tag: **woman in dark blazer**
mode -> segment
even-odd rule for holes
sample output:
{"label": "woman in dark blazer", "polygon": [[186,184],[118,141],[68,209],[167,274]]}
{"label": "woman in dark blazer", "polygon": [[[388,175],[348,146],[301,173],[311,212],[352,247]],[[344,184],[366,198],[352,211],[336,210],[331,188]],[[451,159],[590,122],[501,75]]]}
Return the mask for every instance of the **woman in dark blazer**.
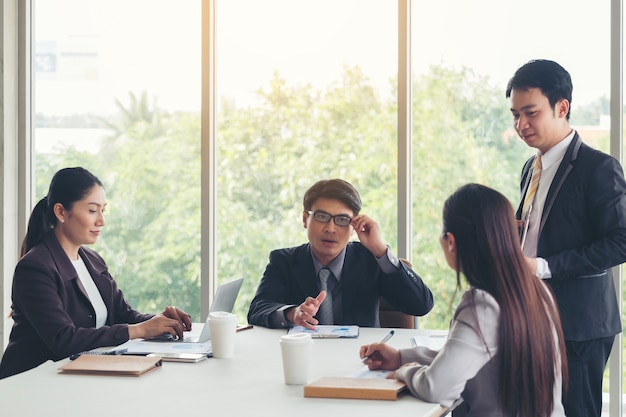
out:
{"label": "woman in dark blazer", "polygon": [[191,330],[190,315],[175,307],[168,307],[159,315],[138,313],[128,304],[111,276],[103,259],[94,251],[82,245],[95,243],[105,223],[103,214],[106,206],[105,192],[99,179],[83,168],[64,168],[54,175],[47,196],[40,200],[33,210],[29,221],[27,234],[21,247],[21,256],[14,273],[12,292],[12,317],[14,321],[9,342],[0,364],[0,379],[34,368],[47,360],[57,361],[79,352],[105,346],[114,346],[135,338],[147,338],[168,333],[180,338],[185,330]]}

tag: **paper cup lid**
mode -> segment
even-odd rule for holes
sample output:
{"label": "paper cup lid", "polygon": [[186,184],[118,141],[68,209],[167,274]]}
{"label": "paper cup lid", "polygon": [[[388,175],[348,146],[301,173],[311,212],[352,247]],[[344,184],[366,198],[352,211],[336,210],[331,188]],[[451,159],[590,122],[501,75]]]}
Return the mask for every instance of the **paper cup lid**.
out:
{"label": "paper cup lid", "polygon": [[287,343],[300,344],[311,343],[312,339],[311,334],[307,333],[295,333],[297,334],[285,335],[281,336],[280,342],[283,343]]}
{"label": "paper cup lid", "polygon": [[215,311],[217,312],[213,312],[209,313],[209,318],[214,319],[224,320],[228,319],[232,319],[236,318],[236,315],[228,312],[222,311]]}

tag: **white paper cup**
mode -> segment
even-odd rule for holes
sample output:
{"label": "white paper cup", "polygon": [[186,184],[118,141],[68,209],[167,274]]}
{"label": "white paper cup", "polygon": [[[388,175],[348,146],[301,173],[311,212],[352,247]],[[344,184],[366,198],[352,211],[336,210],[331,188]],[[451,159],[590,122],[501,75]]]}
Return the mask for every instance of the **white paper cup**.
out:
{"label": "white paper cup", "polygon": [[285,384],[292,385],[303,385],[308,383],[311,361],[313,340],[310,334],[304,333],[300,333],[292,335],[285,335],[281,337],[280,342],[282,355],[284,376]]}
{"label": "white paper cup", "polygon": [[211,335],[211,340],[213,356],[215,358],[232,358],[234,355],[235,337],[236,333],[237,321],[236,315],[226,312],[218,311],[209,313],[209,323]]}

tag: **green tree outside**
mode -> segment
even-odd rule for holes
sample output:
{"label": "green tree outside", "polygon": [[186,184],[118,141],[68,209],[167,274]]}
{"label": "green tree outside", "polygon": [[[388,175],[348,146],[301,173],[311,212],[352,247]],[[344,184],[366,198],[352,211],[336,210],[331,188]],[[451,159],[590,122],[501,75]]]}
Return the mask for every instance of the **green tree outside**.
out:
{"label": "green tree outside", "polygon": [[[227,101],[222,102],[217,131],[218,208],[217,265],[220,282],[242,276],[246,278],[235,309],[240,322],[245,322],[247,311],[272,249],[298,245],[307,240],[302,224],[302,194],[318,179],[340,177],[352,182],[360,192],[364,203],[363,211],[378,221],[391,248],[396,251],[397,205],[396,97],[382,98],[359,68],[346,67],[339,81],[320,91],[309,85],[291,85],[276,72],[267,87],[258,89],[256,104],[240,108]],[[44,196],[52,174],[61,167],[81,165],[95,173],[104,183],[108,199],[107,226],[95,249],[99,250],[129,301],[140,311],[157,312],[170,303],[181,306],[200,321],[200,115],[164,112],[144,94],[130,94],[126,105],[119,101],[117,118],[99,122],[111,132],[97,153],[81,152],[69,147],[37,155],[37,197]],[[447,328],[455,303],[455,275],[446,264],[438,243],[443,202],[457,187],[468,182],[479,182],[499,190],[517,205],[521,164],[534,153],[515,136],[502,86],[491,86],[489,79],[466,68],[454,69],[434,65],[427,74],[415,79],[413,91],[413,251],[410,261],[435,294],[435,309],[418,321],[421,328]],[[588,111],[584,113],[585,120],[592,118]]]}

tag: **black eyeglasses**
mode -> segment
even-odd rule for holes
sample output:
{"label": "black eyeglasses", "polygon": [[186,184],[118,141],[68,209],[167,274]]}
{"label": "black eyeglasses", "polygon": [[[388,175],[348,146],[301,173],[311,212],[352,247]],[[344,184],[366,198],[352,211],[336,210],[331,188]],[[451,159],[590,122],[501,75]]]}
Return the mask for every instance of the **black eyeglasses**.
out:
{"label": "black eyeglasses", "polygon": [[344,214],[332,215],[323,211],[318,210],[316,211],[308,211],[308,214],[312,215],[315,220],[321,223],[329,223],[332,218],[334,223],[338,226],[346,227],[350,225],[352,220],[350,216]]}

